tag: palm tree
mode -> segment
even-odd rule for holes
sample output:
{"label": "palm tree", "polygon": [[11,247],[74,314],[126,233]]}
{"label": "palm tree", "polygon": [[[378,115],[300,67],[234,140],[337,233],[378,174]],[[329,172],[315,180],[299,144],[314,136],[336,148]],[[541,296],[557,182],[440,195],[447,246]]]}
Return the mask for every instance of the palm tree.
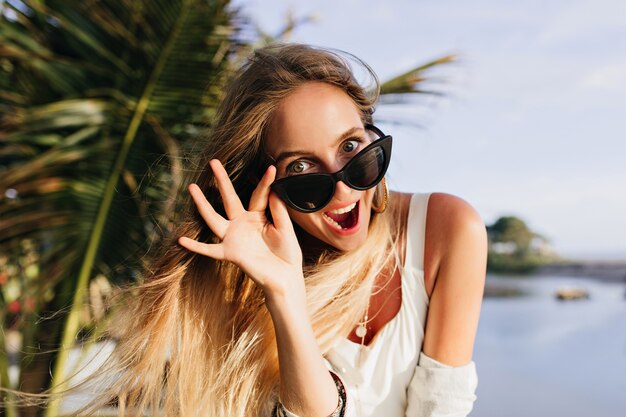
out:
{"label": "palm tree", "polygon": [[427,62],[416,67],[390,79],[385,81],[381,85],[381,96],[396,94],[416,94],[439,95],[442,93],[434,89],[426,89],[425,86],[431,79],[426,73],[433,68],[452,63],[456,61],[457,57],[453,54],[448,54]]}
{"label": "palm tree", "polygon": [[[90,279],[102,274],[114,282],[127,281],[138,268],[145,250],[169,230],[168,214],[174,211],[172,195],[179,186],[182,170],[180,156],[189,138],[197,136],[211,119],[229,68],[228,58],[237,48],[237,20],[227,1],[193,0],[103,0],[92,2],[79,0],[3,1],[0,19],[0,162],[2,169],[0,188],[5,195],[0,208],[0,244],[4,253],[11,255],[14,260],[24,256],[20,241],[35,244],[38,255],[36,276],[27,278],[13,271],[4,271],[20,291],[3,292],[3,304],[36,300],[29,308],[18,304],[19,321],[9,324],[3,316],[4,326],[18,326],[24,335],[23,348],[62,346],[52,373],[61,381],[68,349],[75,341]],[[53,354],[22,355],[20,388],[36,393],[48,385],[48,364]],[[8,388],[6,357],[2,371],[2,386]],[[60,311],[64,312],[41,322],[36,317]]]}
{"label": "palm tree", "polygon": [[[62,381],[69,349],[75,344],[80,329],[90,325],[103,315],[95,311],[84,315],[90,288],[105,279],[116,285],[136,279],[148,250],[168,236],[176,209],[175,196],[179,190],[184,169],[181,162],[192,140],[209,127],[224,85],[241,56],[252,47],[236,38],[245,22],[226,0],[101,0],[94,2],[79,0],[0,0],[0,217],[0,347],[0,387],[9,389],[9,355],[2,337],[10,330],[22,336],[19,389],[37,393],[50,385],[49,364],[54,361],[53,380]],[[431,66],[430,62],[383,85],[383,93],[421,92],[422,72]],[[278,37],[287,36],[296,25],[312,19],[295,20],[292,15]],[[278,39],[260,32],[258,41],[263,45]],[[18,410],[7,404],[7,416],[18,416]],[[56,403],[47,409],[47,415],[56,415]],[[25,409],[21,415],[36,415],[36,409]]]}

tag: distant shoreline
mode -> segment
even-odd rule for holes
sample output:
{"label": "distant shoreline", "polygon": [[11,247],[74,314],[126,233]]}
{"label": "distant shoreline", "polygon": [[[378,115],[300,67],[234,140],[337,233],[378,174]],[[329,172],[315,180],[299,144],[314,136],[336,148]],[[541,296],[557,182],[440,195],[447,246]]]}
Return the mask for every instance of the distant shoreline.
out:
{"label": "distant shoreline", "polygon": [[562,276],[588,278],[593,278],[613,282],[626,282],[626,261],[565,261],[538,267],[531,275],[541,275]]}

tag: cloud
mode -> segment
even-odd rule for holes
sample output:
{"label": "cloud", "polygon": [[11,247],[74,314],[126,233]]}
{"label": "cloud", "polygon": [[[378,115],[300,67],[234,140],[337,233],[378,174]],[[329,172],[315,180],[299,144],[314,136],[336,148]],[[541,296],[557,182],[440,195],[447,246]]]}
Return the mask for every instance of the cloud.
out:
{"label": "cloud", "polygon": [[546,44],[556,44],[585,37],[602,35],[617,30],[623,32],[626,28],[626,3],[622,0],[583,0],[578,2],[566,3],[570,7],[563,7],[561,11],[555,15],[552,21],[541,34],[539,38],[540,42]]}
{"label": "cloud", "polygon": [[619,63],[613,63],[600,66],[591,71],[580,80],[579,85],[581,88],[593,90],[597,90],[611,92],[626,92],[626,61]]}

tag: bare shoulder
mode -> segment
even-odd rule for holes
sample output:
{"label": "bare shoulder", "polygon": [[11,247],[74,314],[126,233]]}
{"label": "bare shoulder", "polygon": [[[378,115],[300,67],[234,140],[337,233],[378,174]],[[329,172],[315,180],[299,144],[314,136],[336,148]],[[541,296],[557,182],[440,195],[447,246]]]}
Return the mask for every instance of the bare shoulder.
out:
{"label": "bare shoulder", "polygon": [[485,225],[477,211],[466,201],[457,196],[445,193],[432,193],[429,199],[427,221],[427,225],[436,228],[439,233],[447,233],[449,238],[455,236],[458,232],[469,233],[473,233],[481,237],[486,234]]}
{"label": "bare shoulder", "polygon": [[485,225],[477,211],[466,201],[456,196],[443,193],[434,193],[430,196],[427,214],[424,268],[426,290],[430,297],[429,315],[427,323],[424,352],[428,355],[451,365],[460,365],[470,360],[485,282],[487,250],[487,237]]}
{"label": "bare shoulder", "polygon": [[[486,263],[487,243],[487,236],[484,222],[476,210],[466,201],[459,197],[445,193],[432,193],[429,199],[426,226],[426,230],[424,262],[425,270],[425,281],[427,292],[431,296],[437,277],[442,266],[445,262],[463,263],[471,260],[470,264],[478,264],[483,271]],[[484,270],[481,278],[484,282]]]}

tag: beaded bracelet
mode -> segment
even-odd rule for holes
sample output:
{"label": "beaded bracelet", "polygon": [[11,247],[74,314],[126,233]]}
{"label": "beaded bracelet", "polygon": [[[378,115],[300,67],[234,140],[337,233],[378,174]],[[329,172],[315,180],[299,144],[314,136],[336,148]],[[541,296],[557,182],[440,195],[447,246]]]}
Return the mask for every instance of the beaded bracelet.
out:
{"label": "beaded bracelet", "polygon": [[[331,371],[329,371],[335,383],[338,393],[339,398],[337,408],[328,417],[343,417],[345,413],[346,397],[346,391],[344,386],[341,380],[338,375]],[[274,408],[272,413],[272,417],[298,417],[295,414],[287,410],[279,400]]]}

